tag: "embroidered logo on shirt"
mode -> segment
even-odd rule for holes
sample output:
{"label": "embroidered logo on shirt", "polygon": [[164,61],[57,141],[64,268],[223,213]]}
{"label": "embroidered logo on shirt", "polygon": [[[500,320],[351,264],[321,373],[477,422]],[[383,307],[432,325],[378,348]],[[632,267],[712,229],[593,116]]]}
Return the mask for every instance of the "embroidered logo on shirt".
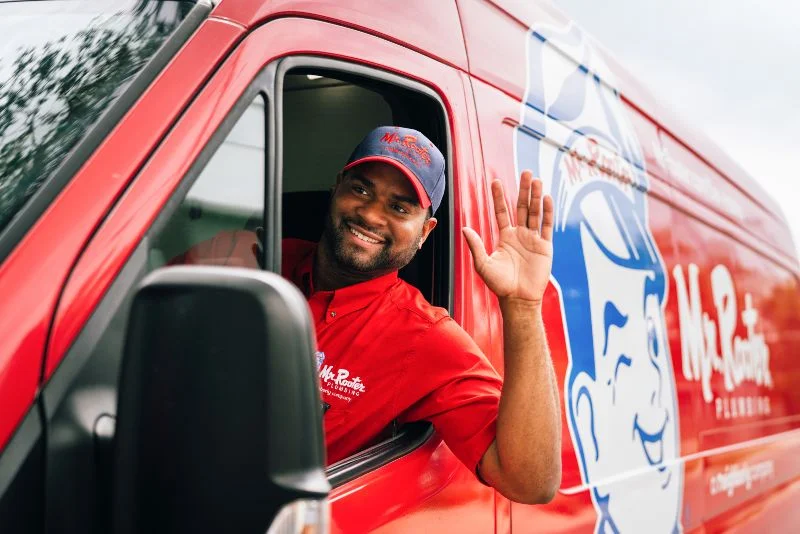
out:
{"label": "embroidered logo on shirt", "polygon": [[343,399],[350,403],[353,397],[358,397],[366,391],[366,387],[360,376],[351,377],[350,371],[342,368],[334,370],[333,365],[323,365],[319,373],[321,392]]}

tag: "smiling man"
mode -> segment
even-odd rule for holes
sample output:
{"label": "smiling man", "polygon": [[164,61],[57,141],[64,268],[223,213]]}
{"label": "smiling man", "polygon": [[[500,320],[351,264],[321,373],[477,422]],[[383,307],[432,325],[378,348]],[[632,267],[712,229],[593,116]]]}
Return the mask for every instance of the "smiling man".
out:
{"label": "smiling man", "polygon": [[[514,501],[539,504],[551,500],[560,484],[560,416],[556,382],[543,328],[541,306],[552,263],[553,202],[549,197],[542,198],[542,184],[528,172],[522,173],[516,216],[519,226],[513,226],[499,180],[491,185],[500,238],[497,249],[488,256],[479,235],[468,228],[463,233],[473,254],[477,272],[498,297],[503,318],[506,379],[504,383],[469,335],[441,308],[430,305],[417,289],[398,278],[398,270],[410,262],[438,223],[434,215],[443,198],[446,178],[444,157],[421,132],[399,127],[380,127],[369,133],[354,151],[336,180],[320,244],[286,238],[283,243],[283,274],[306,294],[315,326],[328,462],[336,462],[378,441],[393,424],[429,420],[458,458],[478,477]],[[242,265],[255,266],[254,239],[244,231],[194,248],[180,261]]]}

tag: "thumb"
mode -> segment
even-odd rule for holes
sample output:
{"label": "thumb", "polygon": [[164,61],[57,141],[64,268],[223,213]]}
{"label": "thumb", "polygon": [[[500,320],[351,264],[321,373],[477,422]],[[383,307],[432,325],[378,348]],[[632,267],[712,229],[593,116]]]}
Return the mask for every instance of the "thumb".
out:
{"label": "thumb", "polygon": [[485,250],[484,244],[481,238],[472,228],[464,227],[462,231],[472,254],[476,269],[488,260],[488,255]]}

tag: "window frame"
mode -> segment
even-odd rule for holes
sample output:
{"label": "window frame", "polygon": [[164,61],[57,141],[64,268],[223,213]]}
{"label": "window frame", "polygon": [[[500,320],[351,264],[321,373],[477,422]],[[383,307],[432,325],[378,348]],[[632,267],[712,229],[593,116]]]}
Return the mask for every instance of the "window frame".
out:
{"label": "window frame", "polygon": [[[275,76],[274,99],[272,111],[275,119],[275,143],[276,157],[272,161],[275,177],[281,177],[274,183],[276,199],[282,199],[283,181],[283,81],[286,74],[293,70],[304,69],[314,69],[330,71],[346,75],[368,79],[418,93],[435,103],[441,114],[445,145],[446,173],[445,200],[440,208],[444,217],[436,217],[439,221],[438,236],[441,237],[446,231],[447,237],[444,244],[437,243],[434,275],[444,272],[444,280],[437,280],[433,297],[432,304],[445,308],[451,314],[454,306],[454,291],[453,287],[455,258],[454,225],[453,165],[452,152],[453,143],[447,109],[439,95],[431,88],[421,83],[387,71],[353,62],[312,55],[291,55],[277,60]],[[278,201],[278,207],[272,215],[270,243],[279,245],[282,238],[282,205]],[[281,261],[280,246],[278,246],[272,263],[264,263],[274,272],[281,273]],[[441,250],[446,246],[447,251]],[[440,261],[446,264],[441,266]]]}

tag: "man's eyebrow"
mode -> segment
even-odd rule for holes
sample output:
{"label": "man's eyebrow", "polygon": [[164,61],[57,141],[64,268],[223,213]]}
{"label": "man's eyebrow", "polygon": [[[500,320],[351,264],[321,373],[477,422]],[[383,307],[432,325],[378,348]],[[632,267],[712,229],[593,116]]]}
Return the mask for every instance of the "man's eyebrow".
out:
{"label": "man's eyebrow", "polygon": [[409,196],[401,195],[393,195],[393,199],[396,201],[404,202],[416,207],[420,205],[418,198]]}
{"label": "man's eyebrow", "polygon": [[348,174],[351,180],[357,180],[361,182],[365,185],[369,187],[374,187],[373,181],[371,181],[362,174],[356,171],[352,171]]}

